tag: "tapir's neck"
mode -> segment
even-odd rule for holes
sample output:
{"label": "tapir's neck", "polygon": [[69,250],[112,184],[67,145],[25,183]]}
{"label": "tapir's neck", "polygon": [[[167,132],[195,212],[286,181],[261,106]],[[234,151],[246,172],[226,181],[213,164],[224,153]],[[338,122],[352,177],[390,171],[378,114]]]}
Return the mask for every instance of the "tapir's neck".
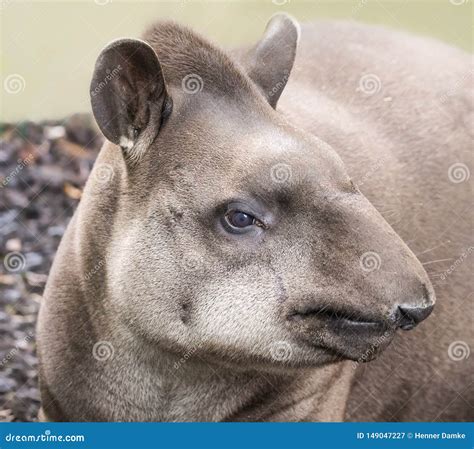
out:
{"label": "tapir's neck", "polygon": [[[278,374],[259,371],[242,371],[220,367],[197,358],[189,358],[153,348],[150,352],[144,352],[143,342],[137,344],[141,351],[127,350],[125,359],[117,360],[122,371],[117,398],[116,410],[133,401],[134,407],[127,406],[123,419],[165,421],[339,421],[343,418],[353,370],[349,364],[342,362],[315,369],[296,370],[289,374]],[[110,382],[107,393],[110,394]],[[107,377],[110,381],[110,372]]]}

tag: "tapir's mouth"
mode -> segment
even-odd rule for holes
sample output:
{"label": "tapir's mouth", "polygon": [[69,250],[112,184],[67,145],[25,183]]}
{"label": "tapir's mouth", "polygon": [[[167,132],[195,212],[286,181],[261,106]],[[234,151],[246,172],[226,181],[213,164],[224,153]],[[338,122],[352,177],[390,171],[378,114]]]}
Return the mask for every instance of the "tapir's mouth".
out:
{"label": "tapir's mouth", "polygon": [[312,307],[293,311],[288,316],[288,322],[300,338],[311,345],[319,348],[323,347],[343,358],[359,361],[368,361],[372,359],[389,344],[393,337],[396,328],[387,321],[382,319],[378,320],[371,316],[352,313],[331,309],[327,307]]}
{"label": "tapir's mouth", "polygon": [[334,309],[324,306],[320,307],[308,307],[292,311],[288,316],[289,320],[299,321],[301,320],[314,319],[326,324],[329,327],[335,330],[353,330],[358,332],[365,331],[373,332],[374,331],[383,331],[390,327],[386,319],[376,319],[372,316],[367,315],[363,315],[357,312],[352,312]]}
{"label": "tapir's mouth", "polygon": [[289,320],[294,319],[294,320],[303,319],[311,317],[315,317],[322,320],[326,320],[332,323],[336,323],[343,326],[359,325],[378,326],[388,326],[381,320],[376,320],[372,317],[368,316],[363,316],[356,312],[350,312],[333,309],[326,306],[322,306],[320,307],[309,307],[293,310],[288,316]]}

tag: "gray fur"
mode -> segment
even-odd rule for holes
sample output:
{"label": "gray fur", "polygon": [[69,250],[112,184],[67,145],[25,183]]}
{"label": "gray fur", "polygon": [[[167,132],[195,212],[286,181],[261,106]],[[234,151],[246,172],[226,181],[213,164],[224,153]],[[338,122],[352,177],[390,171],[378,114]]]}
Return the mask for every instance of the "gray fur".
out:
{"label": "gray fur", "polygon": [[[470,182],[452,183],[447,174],[452,163],[470,164],[472,101],[466,84],[459,84],[472,69],[467,54],[437,42],[375,27],[340,23],[304,25],[291,77],[274,111],[264,70],[258,78],[248,76],[248,49],[228,55],[189,30],[175,24],[159,23],[143,36],[156,52],[173,109],[148,148],[142,148],[139,162],[132,164],[114,143],[104,144],[77,210],[60,245],[45,292],[38,325],[41,390],[45,419],[81,421],[229,421],[382,420],[467,419],[472,394],[468,390],[469,361],[453,362],[447,355],[448,345],[457,339],[472,343],[469,309],[468,260],[455,269],[446,282],[435,285],[438,302],[432,317],[411,332],[398,335],[393,315],[400,304],[419,306],[434,303],[434,290],[425,270],[412,251],[439,259],[458,258],[470,245]],[[228,202],[238,199],[265,214],[269,227],[244,236],[229,235],[221,227],[219,217]],[[295,316],[295,312],[320,307],[384,324],[385,333],[365,334],[341,329],[336,333],[324,316]],[[375,74],[382,84],[376,93],[368,95],[359,89],[364,74]],[[360,258],[369,251],[379,256],[381,265],[374,271],[363,270]],[[202,88],[190,94],[182,85],[187,75],[199,75]],[[286,65],[274,50],[275,71],[285,77]],[[420,386],[426,389],[423,399],[403,407]],[[368,361],[388,347],[379,359],[355,369],[354,361]],[[455,94],[440,102],[440,95],[455,84]],[[295,35],[293,21],[281,17],[291,36]],[[454,387],[461,397],[447,405]],[[114,355],[101,354],[99,342]],[[403,362],[395,377],[388,377]],[[379,399],[374,404],[367,391]]]}

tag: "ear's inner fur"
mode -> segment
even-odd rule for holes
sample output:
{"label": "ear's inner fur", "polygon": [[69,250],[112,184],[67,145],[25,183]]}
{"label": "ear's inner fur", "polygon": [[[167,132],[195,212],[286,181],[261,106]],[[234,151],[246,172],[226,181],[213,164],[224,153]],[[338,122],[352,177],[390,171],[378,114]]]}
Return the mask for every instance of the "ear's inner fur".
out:
{"label": "ear's inner fur", "polygon": [[166,87],[162,69],[155,52],[146,42],[134,39],[121,39],[111,43],[102,51],[97,60],[91,85],[91,102],[94,115],[101,130],[109,141],[121,146],[126,155],[133,159],[137,159],[156,136],[163,120],[163,112],[169,114],[171,102]]}

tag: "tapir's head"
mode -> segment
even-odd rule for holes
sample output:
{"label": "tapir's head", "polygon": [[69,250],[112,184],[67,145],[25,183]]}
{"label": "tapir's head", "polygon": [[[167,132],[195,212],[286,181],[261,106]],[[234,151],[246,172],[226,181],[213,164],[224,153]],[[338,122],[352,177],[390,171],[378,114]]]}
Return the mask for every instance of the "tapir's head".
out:
{"label": "tapir's head", "polygon": [[275,368],[317,365],[341,358],[368,360],[389,343],[398,328],[410,329],[429,315],[434,303],[433,289],[422,266],[400,238],[353,183],[337,153],[338,149],[288,123],[275,108],[293,65],[298,39],[298,27],[290,17],[280,14],[271,20],[261,41],[237,62],[187,29],[167,23],[156,26],[143,41],[128,39],[113,42],[102,51],[97,62],[91,88],[93,112],[102,132],[114,145],[106,149],[117,175],[112,240],[109,245],[106,281],[111,313],[137,335],[171,352],[195,354],[206,360],[233,366]]}

